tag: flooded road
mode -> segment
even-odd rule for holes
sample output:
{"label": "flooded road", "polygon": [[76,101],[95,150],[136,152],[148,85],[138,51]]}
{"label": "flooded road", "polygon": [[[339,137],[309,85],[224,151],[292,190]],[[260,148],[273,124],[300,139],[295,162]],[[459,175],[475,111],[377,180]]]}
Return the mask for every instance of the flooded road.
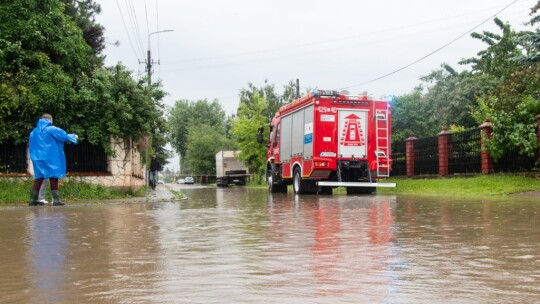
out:
{"label": "flooded road", "polygon": [[0,303],[531,303],[540,300],[540,199],[527,197],[481,200],[459,200],[420,197],[370,196],[295,196],[289,193],[269,195],[265,189],[230,188],[224,189],[192,187],[183,191],[190,198],[184,201],[141,204],[21,208],[0,209]]}

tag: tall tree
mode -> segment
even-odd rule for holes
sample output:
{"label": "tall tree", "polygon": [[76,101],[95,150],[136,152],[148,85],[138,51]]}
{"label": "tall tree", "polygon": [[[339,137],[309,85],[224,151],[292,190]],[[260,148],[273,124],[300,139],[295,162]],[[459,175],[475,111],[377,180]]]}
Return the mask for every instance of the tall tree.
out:
{"label": "tall tree", "polygon": [[224,134],[224,130],[204,123],[196,126],[194,125],[190,126],[188,137],[189,139],[186,146],[186,163],[188,164],[189,172],[195,174],[207,174],[211,175],[215,174],[215,156],[218,151],[226,149],[229,143]]}
{"label": "tall tree", "polygon": [[295,98],[296,92],[296,88],[295,83],[291,80],[288,84],[284,86],[284,92],[280,95],[276,90],[274,84],[269,84],[267,79],[265,81],[265,85],[259,88],[254,86],[252,83],[248,83],[248,88],[245,88],[240,91],[240,104],[245,104],[249,108],[253,109],[253,103],[256,103],[256,96],[262,97],[266,100],[267,106],[263,113],[266,118],[267,116],[267,122],[269,122],[282,105],[292,102]]}
{"label": "tall tree", "polygon": [[76,89],[73,85],[79,75],[88,73],[89,67],[87,59],[91,53],[91,49],[84,41],[81,31],[73,21],[64,14],[64,5],[58,1],[21,1],[11,0],[0,2],[0,71],[0,141],[10,137],[16,140],[25,140],[28,134],[40,113],[47,111],[54,115],[61,113],[65,110],[67,105],[76,95]]}
{"label": "tall tree", "polygon": [[256,139],[257,135],[257,130],[260,126],[264,126],[268,124],[267,117],[262,113],[266,112],[268,105],[263,97],[258,95],[253,95],[252,103],[249,106],[243,102],[239,106],[237,118],[232,123],[232,133],[241,151],[239,158],[248,166],[250,172],[255,173],[263,172],[266,161],[266,146],[259,144]]}
{"label": "tall tree", "polygon": [[179,153],[182,164],[181,168],[185,168],[184,162],[186,159],[187,153],[187,149],[190,138],[188,135],[191,127],[201,125],[203,123],[217,130],[225,130],[225,112],[220,104],[216,99],[211,102],[205,99],[196,101],[182,100],[176,101],[174,106],[171,110],[168,120],[168,127],[170,131],[170,138],[171,144],[175,150]]}
{"label": "tall tree", "polygon": [[93,0],[61,0],[65,5],[65,14],[71,17],[81,29],[83,34],[83,37],[86,42],[93,50],[93,55],[98,55],[104,50],[105,46],[104,27],[96,22],[95,16],[101,13],[101,6]]}

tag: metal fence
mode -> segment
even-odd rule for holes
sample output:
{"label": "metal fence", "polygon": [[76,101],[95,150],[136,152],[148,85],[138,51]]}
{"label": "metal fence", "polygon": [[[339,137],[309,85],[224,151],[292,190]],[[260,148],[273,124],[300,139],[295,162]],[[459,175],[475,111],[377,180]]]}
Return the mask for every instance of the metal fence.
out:
{"label": "metal fence", "polygon": [[414,154],[415,160],[414,175],[420,175],[439,174],[438,142],[438,136],[430,137],[429,138],[419,139],[414,142],[414,147],[415,151]]}
{"label": "metal fence", "polygon": [[108,172],[107,156],[104,149],[101,145],[92,145],[87,142],[80,142],[76,145],[70,144],[65,144],[64,149],[66,157],[66,162],[67,172]]}
{"label": "metal fence", "polygon": [[392,167],[391,176],[397,176],[406,175],[406,141],[400,141],[392,144],[391,154],[393,162],[392,163]]}
{"label": "metal fence", "polygon": [[536,149],[534,156],[530,156],[520,155],[517,150],[508,152],[500,159],[494,161],[494,172],[523,172],[540,171],[540,166],[539,162],[540,158],[538,149]]}
{"label": "metal fence", "polygon": [[[77,145],[69,144],[65,144],[64,149],[66,157],[66,162],[67,172],[87,173],[92,172],[97,172],[101,173],[109,171],[108,167],[107,156],[104,149],[101,145],[92,145],[87,142],[81,142]],[[16,144],[11,140],[0,144],[0,173],[8,174],[27,173],[27,143]]]}
{"label": "metal fence", "polygon": [[27,173],[27,162],[26,155],[27,145],[26,143],[16,144],[12,140],[8,140],[0,145],[0,173]]}
{"label": "metal fence", "polygon": [[477,127],[466,131],[454,133],[451,134],[449,142],[449,174],[466,173],[481,173],[481,132]]}

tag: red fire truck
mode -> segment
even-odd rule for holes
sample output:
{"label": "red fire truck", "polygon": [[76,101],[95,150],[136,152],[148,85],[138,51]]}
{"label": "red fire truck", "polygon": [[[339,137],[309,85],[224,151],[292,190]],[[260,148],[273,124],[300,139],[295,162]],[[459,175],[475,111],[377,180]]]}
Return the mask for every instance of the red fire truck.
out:
{"label": "red fire truck", "polygon": [[[281,107],[272,120],[269,130],[266,171],[266,180],[270,192],[287,192],[287,186],[293,184],[294,194],[332,194],[332,189],[339,186],[346,187],[347,194],[364,194],[373,193],[376,187],[395,187],[395,183],[382,183],[375,180],[389,176],[392,162],[390,152],[391,124],[391,110],[388,102],[372,100],[367,96],[347,96],[336,91],[316,90],[304,97]],[[259,128],[258,141],[262,143],[264,128]]]}

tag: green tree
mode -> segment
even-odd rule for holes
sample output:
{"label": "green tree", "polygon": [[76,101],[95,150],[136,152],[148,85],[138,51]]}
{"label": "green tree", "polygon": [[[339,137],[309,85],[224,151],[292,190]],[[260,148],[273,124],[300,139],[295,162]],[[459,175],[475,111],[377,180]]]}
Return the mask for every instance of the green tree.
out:
{"label": "green tree", "polygon": [[[98,55],[104,50],[105,46],[104,27],[96,22],[95,17],[97,15],[101,12],[101,6],[93,0],[62,0],[65,5],[65,14],[71,17],[81,29],[83,34],[83,37],[86,42],[93,50],[93,55]],[[99,64],[103,61],[99,60]],[[97,59],[99,58],[93,56]]]}
{"label": "green tree", "polygon": [[254,105],[252,104],[256,103],[256,96],[263,96],[267,103],[267,106],[263,113],[269,123],[279,109],[279,108],[285,104],[292,102],[295,98],[296,90],[295,83],[291,80],[288,84],[284,86],[284,91],[281,95],[275,91],[275,84],[269,84],[267,79],[265,81],[265,85],[259,88],[255,87],[252,83],[248,83],[248,88],[245,88],[240,91],[240,104],[245,104],[249,108],[253,109]]}
{"label": "green tree", "polygon": [[[488,45],[486,49],[479,52],[478,57],[462,61],[465,63],[472,63],[473,73],[481,74],[495,84],[495,89],[478,98],[479,109],[474,113],[478,123],[488,119],[493,123],[493,137],[486,142],[489,153],[496,159],[510,153],[517,153],[532,156],[538,144],[535,133],[536,127],[535,117],[540,111],[540,83],[538,75],[540,69],[534,58],[536,50],[535,39],[522,39],[532,32],[523,32],[517,33],[511,29],[510,25],[502,23],[499,19],[495,19],[495,23],[500,27],[501,34],[486,33],[473,35],[473,37],[480,39]],[[533,18],[530,24],[535,24],[538,20]]]}
{"label": "green tree", "polygon": [[264,170],[266,162],[266,146],[262,145],[257,142],[257,130],[260,126],[264,126],[268,124],[267,118],[265,115],[268,105],[263,97],[254,94],[252,101],[249,106],[244,103],[240,103],[238,111],[238,115],[236,119],[232,121],[232,133],[236,141],[241,152],[239,156],[242,161],[248,166],[250,172],[256,174]]}
{"label": "green tree", "polygon": [[73,85],[76,81],[78,76],[89,71],[88,59],[92,49],[84,41],[80,28],[68,17],[64,13],[64,5],[58,1],[20,1],[12,0],[0,2],[0,63],[0,141],[10,138],[20,141],[25,141],[36,120],[42,112],[49,112],[56,116],[67,109],[66,105],[76,96],[76,91]]}
{"label": "green tree", "polygon": [[170,131],[170,139],[172,147],[179,153],[182,164],[180,168],[186,168],[187,152],[188,145],[190,140],[189,133],[190,128],[194,126],[198,126],[204,123],[221,132],[225,136],[225,112],[217,100],[210,102],[207,99],[195,101],[181,100],[176,101],[170,112],[168,120],[168,127]]}
{"label": "green tree", "polygon": [[433,136],[434,132],[437,128],[435,123],[429,117],[429,106],[422,97],[422,91],[421,87],[417,87],[413,92],[403,95],[397,97],[392,104],[392,140],[396,141],[400,141],[405,139],[412,135],[419,137],[426,137]]}
{"label": "green tree", "polygon": [[510,153],[518,153],[524,155],[533,156],[538,146],[538,142],[536,133],[537,125],[535,117],[540,111],[540,64],[536,64],[528,68],[516,70],[508,80],[499,87],[496,93],[490,95],[479,99],[480,109],[476,114],[479,120],[488,118],[493,123],[493,131],[491,139],[487,140],[486,144],[489,151],[494,158],[498,159]]}
{"label": "green tree", "polygon": [[149,90],[144,79],[138,81],[134,80],[129,70],[120,64],[114,67],[96,69],[91,77],[84,77],[80,79],[80,90],[77,98],[70,105],[76,109],[72,115],[61,115],[64,123],[82,138],[94,144],[101,143],[106,149],[110,148],[108,143],[110,135],[121,137],[129,135],[136,141],[144,136],[151,136],[154,151],[158,151],[164,161],[167,157],[160,148],[165,145],[166,124],[163,114],[162,100],[165,94],[160,88],[160,83],[154,83],[154,87]]}
{"label": "green tree", "polygon": [[207,124],[200,124],[196,126],[195,125],[189,126],[188,139],[186,149],[186,161],[190,172],[194,174],[207,174],[211,175],[215,174],[215,157],[216,153],[228,145],[228,140],[225,138],[223,130]]}

